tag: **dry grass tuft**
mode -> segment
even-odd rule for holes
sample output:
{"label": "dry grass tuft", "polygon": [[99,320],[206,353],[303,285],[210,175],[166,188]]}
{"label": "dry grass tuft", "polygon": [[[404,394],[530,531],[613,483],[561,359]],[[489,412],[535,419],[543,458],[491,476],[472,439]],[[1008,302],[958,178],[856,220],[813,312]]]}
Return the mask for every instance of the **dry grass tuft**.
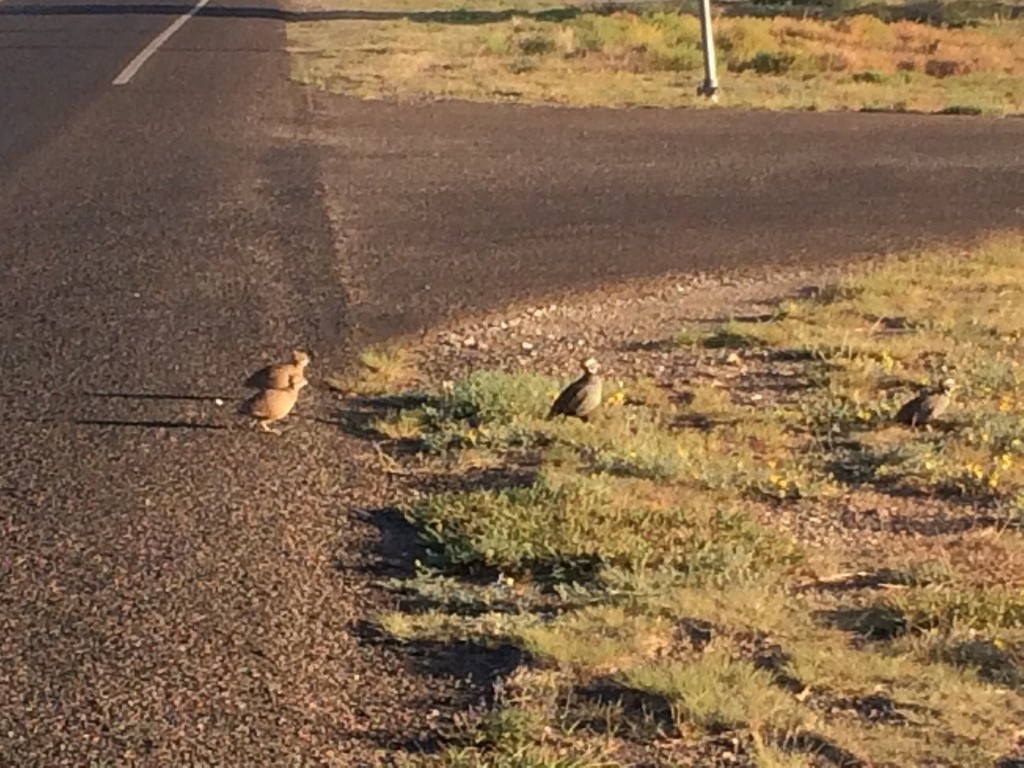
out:
{"label": "dry grass tuft", "polygon": [[406,387],[416,378],[416,371],[410,360],[407,350],[390,346],[382,346],[365,349],[358,358],[358,371],[353,375],[337,375],[328,380],[329,387],[346,394],[378,395]]}

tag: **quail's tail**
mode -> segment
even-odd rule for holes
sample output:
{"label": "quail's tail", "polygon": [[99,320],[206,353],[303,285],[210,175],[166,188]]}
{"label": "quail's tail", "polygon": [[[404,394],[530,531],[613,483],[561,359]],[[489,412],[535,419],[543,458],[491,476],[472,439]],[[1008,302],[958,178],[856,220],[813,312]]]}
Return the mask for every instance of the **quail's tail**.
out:
{"label": "quail's tail", "polygon": [[269,368],[263,368],[251,374],[246,380],[243,386],[250,389],[261,389],[266,387],[269,382]]}

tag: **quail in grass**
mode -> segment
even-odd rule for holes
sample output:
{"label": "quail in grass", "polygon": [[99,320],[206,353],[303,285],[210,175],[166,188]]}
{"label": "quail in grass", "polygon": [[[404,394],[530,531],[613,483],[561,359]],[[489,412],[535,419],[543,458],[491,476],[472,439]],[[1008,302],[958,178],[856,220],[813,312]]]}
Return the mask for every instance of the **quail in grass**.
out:
{"label": "quail in grass", "polygon": [[294,350],[291,362],[273,364],[265,367],[252,374],[245,382],[245,386],[249,388],[266,389],[287,389],[293,376],[304,378],[306,368],[309,364],[311,359],[308,353],[300,350]]}
{"label": "quail in grass", "polygon": [[239,412],[255,419],[264,431],[277,432],[268,425],[281,420],[289,415],[297,402],[299,391],[309,383],[302,375],[292,375],[285,388],[268,388],[252,396],[239,407]]}
{"label": "quail in grass", "polygon": [[944,380],[938,388],[929,389],[922,392],[902,406],[895,417],[897,422],[913,427],[928,425],[935,419],[942,416],[948,409],[951,403],[953,391],[957,385],[953,379],[949,378]]}
{"label": "quail in grass", "polygon": [[584,372],[582,376],[567,386],[559,395],[553,404],[548,414],[548,420],[557,415],[574,416],[586,422],[591,414],[598,408],[602,400],[602,379],[598,376],[599,366],[597,361],[592,358],[588,358],[580,363]]}

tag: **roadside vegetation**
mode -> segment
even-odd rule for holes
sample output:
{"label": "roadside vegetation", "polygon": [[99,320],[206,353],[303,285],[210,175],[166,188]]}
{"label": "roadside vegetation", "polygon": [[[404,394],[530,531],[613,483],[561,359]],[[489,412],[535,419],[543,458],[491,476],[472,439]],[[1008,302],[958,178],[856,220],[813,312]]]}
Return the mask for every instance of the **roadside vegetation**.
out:
{"label": "roadside vegetation", "polygon": [[[770,316],[694,325],[648,345],[681,359],[694,373],[684,385],[642,378],[606,381],[605,404],[589,424],[542,418],[564,380],[484,369],[456,381],[359,399],[348,417],[377,447],[382,468],[399,482],[402,510],[422,544],[413,575],[388,582],[402,606],[376,619],[382,633],[394,643],[484,649],[513,662],[480,705],[457,719],[438,754],[409,756],[409,765],[466,766],[987,766],[1024,750],[1024,317],[1024,240],[1001,238],[973,252],[913,255],[779,303]],[[953,409],[926,430],[892,425],[892,415],[920,386],[951,375],[960,385]]]}
{"label": "roadside vegetation", "polygon": [[[373,15],[361,17],[358,10],[341,19],[290,24],[294,79],[335,92],[373,99],[449,98],[590,106],[700,106],[707,101],[695,95],[702,76],[699,22],[689,5],[632,6],[624,10],[541,4],[515,6],[492,0],[455,6],[442,2],[375,6]],[[715,24],[724,105],[776,109],[913,111],[1004,115],[1024,113],[1024,25],[1020,6],[957,2],[899,6],[739,5],[722,6]]]}

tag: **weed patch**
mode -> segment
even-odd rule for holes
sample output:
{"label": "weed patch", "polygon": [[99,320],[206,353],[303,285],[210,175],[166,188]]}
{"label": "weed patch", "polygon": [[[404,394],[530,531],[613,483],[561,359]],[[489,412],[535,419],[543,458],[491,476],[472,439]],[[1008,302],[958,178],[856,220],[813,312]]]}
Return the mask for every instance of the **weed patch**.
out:
{"label": "weed patch", "polygon": [[[589,423],[545,417],[563,381],[543,376],[480,370],[380,416],[375,434],[419,444],[415,468],[437,478],[404,507],[428,551],[414,578],[393,582],[402,609],[378,618],[381,629],[398,642],[515,649],[520,666],[502,679],[493,703],[469,715],[442,755],[423,761],[440,765],[635,765],[701,754],[713,765],[722,734],[729,734],[730,751],[757,765],[807,765],[824,755],[834,764],[989,766],[1008,751],[1024,716],[1024,538],[1019,529],[1024,488],[1022,444],[1024,243],[1003,238],[973,253],[920,253],[779,305],[761,318],[711,323],[639,349],[686,357],[697,372],[683,388],[646,379],[606,382],[605,402]],[[839,539],[827,532],[852,509],[914,511],[973,519],[977,523],[923,536],[853,529]],[[894,423],[895,413],[921,386],[950,377],[959,383],[950,411],[919,429]],[[459,486],[469,467],[487,466],[494,483]],[[639,32],[619,21],[600,33],[635,41]],[[794,518],[814,534],[798,539],[777,521]],[[851,29],[882,38],[882,29],[851,20]],[[784,378],[799,387],[770,387]],[[575,44],[590,45],[584,28]],[[860,570],[837,574],[850,561]]]}

